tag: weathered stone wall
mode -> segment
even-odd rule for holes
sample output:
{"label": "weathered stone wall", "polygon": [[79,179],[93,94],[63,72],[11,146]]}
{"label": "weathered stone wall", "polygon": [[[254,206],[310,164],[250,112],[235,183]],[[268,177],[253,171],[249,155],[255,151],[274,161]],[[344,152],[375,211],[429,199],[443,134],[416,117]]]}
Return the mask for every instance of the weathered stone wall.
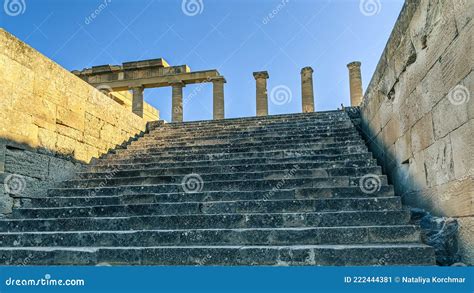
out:
{"label": "weathered stone wall", "polygon": [[0,28],[0,214],[9,213],[17,197],[42,196],[45,189],[55,181],[60,181],[71,177],[76,169],[81,167],[81,162],[86,162],[105,153],[128,140],[146,129],[147,120],[137,116],[128,109],[102,93],[5,31]]}
{"label": "weathered stone wall", "polygon": [[8,140],[0,140],[0,165],[4,166],[0,170],[0,216],[11,213],[13,206],[18,206],[21,201],[27,200],[31,197],[36,197],[45,196],[47,188],[52,186],[57,182],[69,179],[79,170],[84,166],[80,163],[69,157],[64,157],[46,150],[29,148],[23,144],[17,144]]}
{"label": "weathered stone wall", "polygon": [[474,53],[472,47],[474,1],[466,0],[408,0],[405,4],[365,94],[361,109],[363,124],[363,130],[370,142],[371,149],[384,167],[396,189],[397,194],[401,195],[406,204],[426,209],[436,215],[457,218],[461,227],[458,235],[460,251],[465,263],[474,264],[474,120],[474,99],[473,95],[474,81],[473,67]]}
{"label": "weathered stone wall", "polygon": [[100,155],[145,129],[147,121],[135,115],[76,76],[67,71],[24,43],[3,30],[0,30],[0,89],[1,93],[0,134],[2,138],[26,144],[33,148],[42,148],[65,155],[69,155],[77,160],[87,162],[92,158]]}

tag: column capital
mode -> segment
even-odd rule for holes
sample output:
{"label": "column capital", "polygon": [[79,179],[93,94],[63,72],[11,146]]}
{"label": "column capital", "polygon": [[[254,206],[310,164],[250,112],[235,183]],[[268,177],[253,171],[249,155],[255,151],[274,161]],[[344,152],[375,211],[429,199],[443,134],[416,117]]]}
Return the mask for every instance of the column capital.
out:
{"label": "column capital", "polygon": [[314,71],[312,67],[308,66],[301,69],[301,74],[307,73],[310,72],[308,73],[313,73]]}
{"label": "column capital", "polygon": [[269,75],[267,71],[261,71],[257,72],[253,72],[253,75],[255,79],[268,79],[269,77]]}
{"label": "column capital", "polygon": [[183,81],[177,80],[175,81],[173,81],[169,82],[169,85],[175,87],[185,87],[186,85]]}
{"label": "column capital", "polygon": [[217,76],[215,77],[211,77],[209,80],[209,81],[214,83],[218,83],[220,82],[225,83],[227,82],[225,78],[222,76]]}
{"label": "column capital", "polygon": [[348,64],[347,65],[347,66],[349,69],[358,68],[361,66],[361,62],[357,61],[353,61],[355,62],[352,62]]}
{"label": "column capital", "polygon": [[144,90],[144,86],[142,85],[132,85],[134,86],[130,86],[129,89],[130,90]]}

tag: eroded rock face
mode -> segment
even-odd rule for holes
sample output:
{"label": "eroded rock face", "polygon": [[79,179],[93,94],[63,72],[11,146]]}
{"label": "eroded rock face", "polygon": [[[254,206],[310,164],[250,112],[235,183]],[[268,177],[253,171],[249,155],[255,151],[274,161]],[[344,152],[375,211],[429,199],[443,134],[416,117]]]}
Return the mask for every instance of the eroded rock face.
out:
{"label": "eroded rock face", "polygon": [[457,235],[459,227],[457,220],[453,218],[445,217],[438,217],[434,216],[422,209],[411,209],[412,217],[412,221],[420,226],[422,230],[421,236],[424,243],[435,248],[436,261],[438,265],[447,266],[455,264],[460,262],[459,247],[458,249]]}

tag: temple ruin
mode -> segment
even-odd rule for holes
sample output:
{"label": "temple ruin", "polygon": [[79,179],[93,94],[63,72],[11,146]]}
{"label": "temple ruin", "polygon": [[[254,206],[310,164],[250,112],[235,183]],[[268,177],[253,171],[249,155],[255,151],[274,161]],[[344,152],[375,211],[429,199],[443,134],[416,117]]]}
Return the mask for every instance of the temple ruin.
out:
{"label": "temple ruin", "polygon": [[224,86],[226,79],[216,70],[211,70],[191,72],[188,65],[170,66],[164,59],[160,58],[159,59],[145,60],[124,63],[121,65],[105,65],[97,66],[79,71],[73,71],[73,73],[93,86],[104,92],[110,93],[124,91],[131,91],[133,97],[132,108],[132,112],[140,117],[144,116],[144,90],[148,88],[172,87],[172,122],[183,122],[183,89],[186,85],[202,83],[213,83],[213,119],[224,119]]}

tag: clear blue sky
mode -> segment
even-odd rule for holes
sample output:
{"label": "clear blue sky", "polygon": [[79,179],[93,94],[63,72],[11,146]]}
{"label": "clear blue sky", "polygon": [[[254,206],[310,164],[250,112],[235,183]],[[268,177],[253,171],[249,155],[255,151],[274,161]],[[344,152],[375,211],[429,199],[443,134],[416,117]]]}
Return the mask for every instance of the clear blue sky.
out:
{"label": "clear blue sky", "polygon": [[[355,60],[362,61],[363,88],[367,86],[403,4],[401,0],[184,0],[197,3],[198,13],[193,16],[193,5],[182,7],[183,0],[1,0],[6,1],[24,1],[26,9],[18,16],[6,15],[5,8],[1,10],[1,26],[67,69],[71,70],[103,64],[121,64],[122,62],[163,57],[172,65],[187,64],[194,70],[218,69],[227,79],[225,94],[226,117],[255,116],[255,83],[252,72],[266,69],[271,77],[268,81],[269,93],[276,86],[284,85],[292,91],[291,100],[282,105],[269,101],[270,114],[301,112],[300,69],[311,65],[314,70],[315,97],[317,110],[329,110],[338,108],[340,104],[349,105],[348,74],[346,64]],[[184,107],[184,120],[212,119],[212,85],[205,85]],[[169,120],[171,109],[171,88],[145,90],[145,100],[160,110],[164,119]],[[93,19],[85,20],[103,3],[108,3]],[[185,97],[195,91],[198,85],[190,85],[185,88]]]}

